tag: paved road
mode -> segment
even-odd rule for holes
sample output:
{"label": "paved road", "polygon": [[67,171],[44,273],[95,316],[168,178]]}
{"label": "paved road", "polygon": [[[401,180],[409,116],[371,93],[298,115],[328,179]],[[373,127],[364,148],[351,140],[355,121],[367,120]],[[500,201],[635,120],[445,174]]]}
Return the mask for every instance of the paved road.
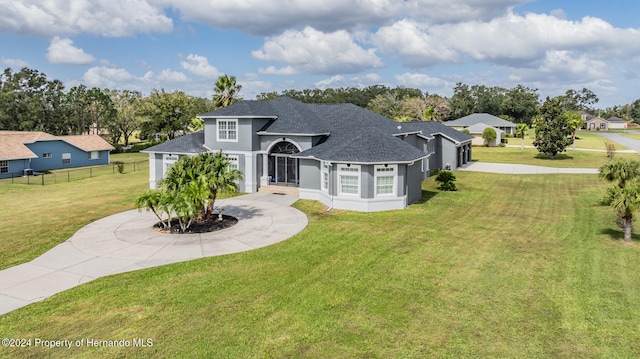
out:
{"label": "paved road", "polygon": [[599,169],[593,168],[559,168],[539,166],[516,164],[497,163],[479,162],[473,162],[463,167],[457,169],[463,171],[484,172],[510,174],[556,174],[560,173],[567,174],[597,174]]}
{"label": "paved road", "polygon": [[634,151],[640,153],[640,140],[638,140],[628,137],[615,133],[597,132],[597,134],[601,136],[619,144],[625,146]]}
{"label": "paved road", "polygon": [[217,205],[224,209],[223,213],[234,216],[240,220],[235,226],[213,233],[175,235],[158,233],[150,229],[158,219],[150,212],[127,211],[107,217],[92,223],[79,230],[68,240],[30,262],[0,271],[0,315],[103,276],[200,258],[246,251],[270,245],[284,240],[303,230],[308,223],[307,216],[290,206],[298,196],[263,193],[255,193],[237,197],[216,201]]}

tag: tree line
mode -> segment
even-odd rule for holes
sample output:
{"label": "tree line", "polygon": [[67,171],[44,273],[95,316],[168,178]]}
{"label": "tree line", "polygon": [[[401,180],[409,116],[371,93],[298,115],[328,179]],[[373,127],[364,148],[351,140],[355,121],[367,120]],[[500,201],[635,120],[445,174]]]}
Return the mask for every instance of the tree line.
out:
{"label": "tree line", "polygon": [[[34,69],[24,68],[16,72],[7,67],[0,76],[0,130],[42,131],[57,135],[96,133],[108,133],[110,142],[128,144],[133,133],[138,133],[141,139],[151,138],[158,135],[171,139],[182,133],[199,130],[204,125],[194,116],[243,100],[239,93],[242,88],[233,76],[221,75],[213,86],[213,98],[194,97],[180,91],[169,92],[155,89],[146,97],[138,91],[89,88],[84,85],[78,85],[67,90],[61,81],[48,79],[46,75]],[[532,126],[543,108],[538,90],[519,85],[510,89],[497,86],[471,85],[457,83],[450,98],[413,88],[376,85],[360,88],[351,87],[343,88],[288,90],[258,94],[255,99],[265,100],[286,96],[308,103],[351,103],[371,110],[398,121],[411,121],[422,120],[445,121],[456,119],[474,113],[488,113],[516,123],[522,123]],[[604,118],[615,116],[640,123],[640,98],[630,104],[603,109],[595,109],[599,99],[591,90],[584,88],[580,90],[568,90],[564,95],[554,98],[563,111],[585,111]]]}

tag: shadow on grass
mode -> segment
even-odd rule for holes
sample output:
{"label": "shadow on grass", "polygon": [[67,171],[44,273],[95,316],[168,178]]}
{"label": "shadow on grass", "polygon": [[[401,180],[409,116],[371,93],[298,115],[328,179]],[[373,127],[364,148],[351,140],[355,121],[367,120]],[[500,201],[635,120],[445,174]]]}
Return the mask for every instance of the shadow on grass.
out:
{"label": "shadow on grass", "polygon": [[[610,228],[608,228],[600,231],[601,234],[608,235],[612,241],[623,241],[624,239],[624,233],[622,230]],[[640,235],[638,234],[632,234],[632,242],[636,242],[640,241]]]}
{"label": "shadow on grass", "polygon": [[418,204],[422,204],[428,201],[432,198],[438,194],[438,192],[432,191],[422,190],[422,197],[419,201],[415,202]]}
{"label": "shadow on grass", "polygon": [[575,158],[566,154],[557,154],[554,159],[545,154],[540,153],[535,156],[536,159],[551,160],[572,160]]}

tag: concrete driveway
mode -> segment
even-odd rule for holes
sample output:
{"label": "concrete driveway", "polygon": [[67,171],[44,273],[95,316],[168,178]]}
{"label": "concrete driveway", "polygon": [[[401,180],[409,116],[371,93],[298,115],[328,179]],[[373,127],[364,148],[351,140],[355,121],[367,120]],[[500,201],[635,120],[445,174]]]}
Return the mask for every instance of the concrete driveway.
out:
{"label": "concrete driveway", "polygon": [[71,238],[30,262],[0,271],[0,315],[35,302],[43,300],[52,295],[104,276],[206,257],[242,252],[270,245],[287,239],[303,230],[308,224],[307,216],[289,205],[297,200],[297,196],[266,193],[254,193],[215,202],[224,209],[223,213],[236,217],[239,221],[235,226],[212,233],[175,235],[159,233],[150,229],[158,220],[151,212],[127,211],[110,216],[89,224],[74,234]]}
{"label": "concrete driveway", "polygon": [[615,133],[597,132],[598,135],[605,138],[624,146],[625,146],[634,151],[640,153],[640,140],[638,140],[628,137]]}

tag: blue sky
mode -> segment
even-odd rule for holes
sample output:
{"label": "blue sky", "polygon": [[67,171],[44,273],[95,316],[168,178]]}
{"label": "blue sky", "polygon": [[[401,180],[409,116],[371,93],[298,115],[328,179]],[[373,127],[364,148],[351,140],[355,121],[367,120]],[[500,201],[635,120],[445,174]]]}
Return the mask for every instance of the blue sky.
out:
{"label": "blue sky", "polygon": [[152,89],[181,90],[196,96],[211,96],[215,79],[221,74],[235,75],[243,88],[241,95],[251,100],[259,93],[293,88],[360,87],[378,84],[418,88],[449,97],[456,82],[511,88],[519,84],[538,89],[542,97],[559,95],[570,89],[589,88],[600,97],[599,107],[622,105],[640,98],[638,80],[640,60],[640,2],[595,1],[465,0],[291,0],[287,2],[268,0],[221,1],[197,0],[183,1],[173,0],[0,0],[0,66],[17,70],[26,65],[63,81],[67,88],[80,84],[115,89],[135,89],[147,94]]}

